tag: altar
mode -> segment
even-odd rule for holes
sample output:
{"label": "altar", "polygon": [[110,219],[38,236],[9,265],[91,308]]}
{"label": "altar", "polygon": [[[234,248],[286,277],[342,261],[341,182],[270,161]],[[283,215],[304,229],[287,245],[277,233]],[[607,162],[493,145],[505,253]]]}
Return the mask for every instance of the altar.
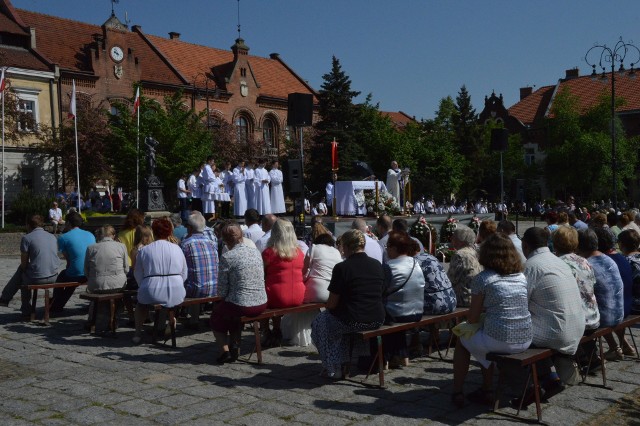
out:
{"label": "altar", "polygon": [[346,216],[367,215],[367,208],[363,196],[359,198],[361,202],[360,205],[356,199],[356,193],[366,190],[375,190],[375,186],[377,182],[379,191],[386,190],[386,186],[382,181],[337,181],[335,184],[336,210],[337,214]]}

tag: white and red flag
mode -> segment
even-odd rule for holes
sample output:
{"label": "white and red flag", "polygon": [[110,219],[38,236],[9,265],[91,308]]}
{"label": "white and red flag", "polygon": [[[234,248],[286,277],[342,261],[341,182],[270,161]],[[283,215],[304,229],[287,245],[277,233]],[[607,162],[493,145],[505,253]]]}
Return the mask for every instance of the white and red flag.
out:
{"label": "white and red flag", "polygon": [[72,88],[72,92],[71,96],[69,109],[68,116],[69,119],[73,119],[76,118],[76,93],[75,80],[72,80],[72,84],[73,84]]}
{"label": "white and red flag", "polygon": [[5,78],[5,68],[3,68],[2,71],[0,78],[0,98],[4,96],[4,92],[6,83]]}
{"label": "white and red flag", "polygon": [[140,104],[140,88],[138,87],[137,89],[133,107],[133,114],[134,116],[137,112],[139,108]]}

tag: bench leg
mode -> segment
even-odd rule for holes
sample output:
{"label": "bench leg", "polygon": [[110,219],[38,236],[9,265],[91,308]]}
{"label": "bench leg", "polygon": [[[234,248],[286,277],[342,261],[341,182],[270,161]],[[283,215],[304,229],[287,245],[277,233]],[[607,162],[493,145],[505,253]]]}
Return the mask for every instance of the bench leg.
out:
{"label": "bench leg", "polygon": [[156,309],[154,313],[154,321],[152,329],[152,344],[156,344],[158,340],[158,331],[160,319],[160,309]]}
{"label": "bench leg", "polygon": [[534,392],[536,407],[536,411],[538,422],[541,422],[542,413],[541,412],[540,389],[538,379],[537,368],[536,363],[532,363],[531,369],[533,378],[534,388]]}
{"label": "bench leg", "polygon": [[259,321],[254,321],[253,323],[255,342],[255,349],[258,361],[259,364],[263,363],[262,362],[261,339]]}
{"label": "bench leg", "polygon": [[172,347],[175,348],[176,346],[176,325],[175,312],[175,308],[171,308],[170,310],[169,308],[169,325],[171,333]]}
{"label": "bench leg", "polygon": [[[494,395],[494,405],[493,410],[494,412],[498,411],[502,394],[502,388],[504,380],[504,367],[502,368],[498,368],[499,371],[498,376],[498,383],[497,383]],[[497,362],[496,365],[497,367]]]}
{"label": "bench leg", "polygon": [[628,330],[634,348],[636,353],[636,361],[640,361],[640,352],[638,351],[638,347],[635,340],[632,329],[631,327],[627,327],[626,330]]}
{"label": "bench leg", "polygon": [[377,352],[373,359],[368,372],[364,380],[367,380],[369,376],[370,376],[376,361],[378,365],[379,385],[382,389],[385,387],[384,382],[384,356],[383,351],[382,336],[376,336],[377,344]]}
{"label": "bench leg", "polygon": [[[44,315],[44,324],[48,325],[51,323],[49,322],[50,316],[50,291],[49,289],[45,289],[45,294]],[[35,311],[32,313],[35,314]]]}
{"label": "bench leg", "polygon": [[35,321],[36,315],[36,307],[38,290],[36,289],[32,291],[32,299],[31,308],[30,319],[31,321]]}
{"label": "bench leg", "polygon": [[116,330],[116,304],[114,299],[110,299],[110,329],[113,335],[115,336]]}
{"label": "bench leg", "polygon": [[602,337],[598,337],[598,341],[597,341],[599,349],[599,353],[601,361],[601,371],[603,382],[603,387],[607,388],[606,368],[605,364],[604,351],[602,343]]}

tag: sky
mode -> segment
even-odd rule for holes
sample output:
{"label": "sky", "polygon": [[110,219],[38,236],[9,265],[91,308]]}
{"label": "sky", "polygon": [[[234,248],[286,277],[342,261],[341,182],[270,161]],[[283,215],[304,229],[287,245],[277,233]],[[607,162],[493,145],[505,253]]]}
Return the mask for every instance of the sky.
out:
{"label": "sky", "polygon": [[[640,0],[616,0],[609,2],[588,0],[240,0],[241,35],[250,49],[250,54],[263,57],[275,52],[317,91],[323,83],[322,76],[331,70],[332,56],[336,56],[352,82],[352,90],[362,92],[355,102],[362,102],[369,93],[382,111],[402,111],[420,120],[433,118],[441,99],[450,96],[455,99],[462,85],[466,86],[477,113],[483,109],[485,95],[502,94],[507,108],[518,102],[520,87],[537,88],[555,83],[565,75],[565,70],[578,67],[582,76],[592,71],[585,61],[585,54],[596,43],[612,46],[621,38],[640,47]],[[124,22],[126,13],[130,25],[140,25],[145,33],[167,37],[170,31],[180,32],[182,41],[225,49],[229,49],[238,35],[238,0],[120,0],[114,7],[116,15]],[[100,25],[110,16],[111,0],[11,0],[15,7]]]}

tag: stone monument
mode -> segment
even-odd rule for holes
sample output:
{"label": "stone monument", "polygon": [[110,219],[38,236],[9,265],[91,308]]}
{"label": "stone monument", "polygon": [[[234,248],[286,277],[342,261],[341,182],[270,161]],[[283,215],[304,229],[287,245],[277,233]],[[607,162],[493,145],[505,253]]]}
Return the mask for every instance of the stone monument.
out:
{"label": "stone monument", "polygon": [[145,138],[147,169],[148,174],[145,180],[142,197],[141,198],[141,210],[147,212],[166,212],[167,208],[163,196],[163,191],[164,185],[160,179],[155,175],[156,161],[156,147],[160,144],[157,140],[150,136]]}

